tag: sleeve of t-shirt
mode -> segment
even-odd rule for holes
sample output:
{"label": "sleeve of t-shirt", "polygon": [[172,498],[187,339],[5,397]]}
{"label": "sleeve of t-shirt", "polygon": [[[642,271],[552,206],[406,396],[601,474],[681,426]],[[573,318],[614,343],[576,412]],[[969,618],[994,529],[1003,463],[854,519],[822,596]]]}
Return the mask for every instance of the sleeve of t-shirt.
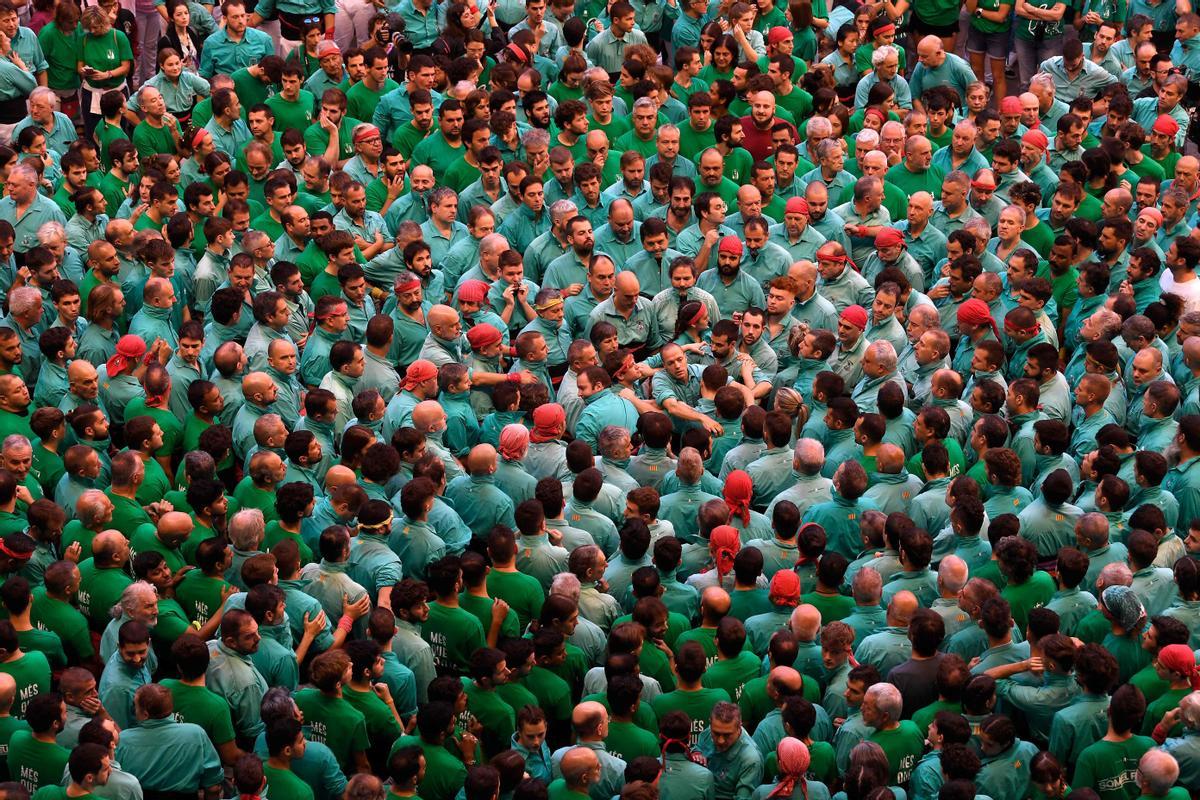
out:
{"label": "sleeve of t-shirt", "polygon": [[[235,739],[235,733],[229,707],[221,702],[219,711],[215,715],[212,721],[212,729],[209,733],[213,743],[218,746],[222,745]],[[218,707],[214,703],[214,708]]]}
{"label": "sleeve of t-shirt", "polygon": [[96,654],[86,622],[83,618],[78,618],[71,623],[63,633],[64,644],[68,646],[80,660],[90,659]]}
{"label": "sleeve of t-shirt", "polygon": [[351,734],[351,744],[350,748],[351,752],[358,752],[367,750],[370,744],[365,722],[365,718],[360,717],[357,721]]}
{"label": "sleeve of t-shirt", "polygon": [[128,60],[132,60],[133,56],[132,49],[129,41],[125,34],[119,31],[115,31],[118,51],[119,56],[122,61]]}
{"label": "sleeve of t-shirt", "polygon": [[211,741],[204,740],[203,745],[203,758],[201,776],[201,786],[205,788],[221,784],[224,777],[224,771],[218,754]]}

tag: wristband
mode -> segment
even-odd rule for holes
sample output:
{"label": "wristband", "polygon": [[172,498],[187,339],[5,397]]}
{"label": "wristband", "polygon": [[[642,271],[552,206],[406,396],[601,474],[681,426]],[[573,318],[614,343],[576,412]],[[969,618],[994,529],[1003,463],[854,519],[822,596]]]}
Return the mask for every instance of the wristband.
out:
{"label": "wristband", "polygon": [[351,631],[353,624],[352,618],[348,615],[343,615],[339,620],[337,627],[340,631],[347,633]]}
{"label": "wristband", "polygon": [[507,376],[507,382],[511,384],[517,384],[521,382],[521,377],[519,373],[509,373]]}

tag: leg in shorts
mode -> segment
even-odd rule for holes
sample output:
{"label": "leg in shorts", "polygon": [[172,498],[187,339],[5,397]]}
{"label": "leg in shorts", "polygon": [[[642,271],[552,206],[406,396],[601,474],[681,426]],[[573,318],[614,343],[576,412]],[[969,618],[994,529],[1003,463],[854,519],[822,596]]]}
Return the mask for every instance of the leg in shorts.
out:
{"label": "leg in shorts", "polygon": [[924,36],[931,35],[941,38],[946,45],[947,52],[952,52],[954,41],[959,31],[959,21],[956,17],[952,22],[942,25],[932,24],[920,19],[915,12],[911,17],[910,31],[915,44]]}
{"label": "leg in shorts", "polygon": [[970,26],[968,30],[966,47],[971,64],[978,77],[982,80],[986,74],[985,59],[990,62],[993,92],[993,105],[998,106],[999,100],[1008,94],[1007,80],[1004,71],[1006,61],[1008,54],[1008,32],[987,33]]}

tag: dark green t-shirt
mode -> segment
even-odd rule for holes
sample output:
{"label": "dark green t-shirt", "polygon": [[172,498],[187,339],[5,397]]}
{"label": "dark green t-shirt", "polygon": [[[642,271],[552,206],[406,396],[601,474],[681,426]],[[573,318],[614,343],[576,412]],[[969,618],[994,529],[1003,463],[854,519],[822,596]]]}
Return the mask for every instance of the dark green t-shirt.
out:
{"label": "dark green t-shirt", "polygon": [[354,753],[368,750],[369,741],[364,715],[343,698],[328,697],[315,688],[308,688],[295,693],[294,699],[304,715],[305,722],[311,729],[308,739],[326,744],[334,754],[344,771],[351,772],[355,767]]}
{"label": "dark green t-shirt", "polygon": [[234,740],[235,736],[231,718],[230,707],[223,698],[205,687],[188,685],[177,679],[165,679],[160,683],[171,692],[174,706],[174,715],[177,721],[195,724],[204,729],[213,743],[218,746]]}

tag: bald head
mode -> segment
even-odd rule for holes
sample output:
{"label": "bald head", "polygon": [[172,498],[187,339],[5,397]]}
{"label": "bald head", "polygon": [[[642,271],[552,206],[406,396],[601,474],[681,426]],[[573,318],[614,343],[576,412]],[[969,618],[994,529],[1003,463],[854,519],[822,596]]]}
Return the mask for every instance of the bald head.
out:
{"label": "bald head", "polygon": [[128,541],[122,532],[110,529],[101,532],[94,537],[92,543],[93,554],[97,564],[108,567],[124,564],[128,557],[129,551]]}
{"label": "bald head", "polygon": [[434,400],[426,400],[417,404],[414,408],[412,414],[413,426],[422,433],[430,433],[438,421],[445,419],[445,412],[441,404]]}
{"label": "bald head", "polygon": [[1128,213],[1132,207],[1134,199],[1130,191],[1124,188],[1115,188],[1106,192],[1103,197],[1103,203],[1113,211],[1115,215],[1123,215]]}
{"label": "bald head", "polygon": [[807,642],[814,640],[819,632],[821,624],[821,615],[819,610],[811,604],[801,604],[793,610],[790,620],[790,627],[798,639]]}
{"label": "bald head", "polygon": [[[78,382],[96,379],[98,375],[96,368],[89,362],[85,359],[77,358],[70,362],[67,369],[68,382]],[[1197,349],[1200,350],[1200,338],[1194,338]]]}
{"label": "bald head", "polygon": [[16,687],[15,679],[9,673],[0,673],[0,712],[7,714],[11,709],[15,699]]}
{"label": "bald head", "polygon": [[888,605],[887,616],[888,624],[897,627],[906,627],[909,623],[920,604],[915,594],[910,591],[903,590],[896,593]]}
{"label": "bald head", "polygon": [[560,766],[564,781],[571,788],[584,790],[598,778],[599,762],[595,750],[583,747],[574,747],[566,752],[561,759]]}
{"label": "bald head", "polygon": [[788,275],[803,284],[810,282],[815,281],[817,276],[817,267],[812,261],[806,260],[801,260],[793,263],[789,268]]}
{"label": "bald head", "polygon": [[162,515],[157,524],[157,530],[161,538],[174,537],[184,538],[194,529],[194,522],[190,515],[182,512],[172,511]]}
{"label": "bald head", "polygon": [[458,312],[449,306],[442,304],[438,304],[431,307],[427,315],[427,319],[430,326],[452,324],[458,320]]}
{"label": "bald head", "polygon": [[709,587],[704,590],[701,596],[701,608],[708,618],[715,620],[720,618],[729,613],[731,602],[729,594],[723,589],[719,587]]}
{"label": "bald head", "polygon": [[497,451],[491,444],[478,444],[469,451],[466,462],[467,469],[470,474],[476,476],[483,476],[493,473],[497,466]]}
{"label": "bald head", "polygon": [[354,472],[351,468],[341,465],[336,465],[330,467],[326,475],[324,485],[327,494],[342,486],[352,485],[357,483],[357,478]]}
{"label": "bald head", "polygon": [[882,474],[899,474],[905,463],[904,452],[900,447],[892,444],[881,444],[877,453],[877,471]]}
{"label": "bald head", "polygon": [[616,275],[615,285],[618,292],[624,295],[635,296],[640,292],[640,284],[634,271],[622,271]]}
{"label": "bald head", "polygon": [[251,372],[242,378],[242,389],[244,397],[249,401],[254,402],[256,398],[263,398],[267,396],[271,390],[274,384],[273,378],[264,372]]}
{"label": "bald head", "polygon": [[1164,750],[1152,748],[1144,753],[1139,762],[1137,779],[1138,785],[1143,789],[1143,796],[1156,797],[1165,797],[1179,778],[1180,768],[1178,763],[1174,756]]}
{"label": "bald head", "polygon": [[594,735],[608,718],[608,711],[602,704],[592,701],[587,701],[577,705],[572,713],[572,724],[576,731],[582,736]]}
{"label": "bald head", "polygon": [[744,185],[738,189],[736,198],[739,204],[761,202],[761,193],[754,185]]}
{"label": "bald head", "polygon": [[799,694],[803,689],[803,678],[797,670],[789,666],[778,666],[771,670],[768,677],[768,686],[775,690],[776,696],[785,697]]}

